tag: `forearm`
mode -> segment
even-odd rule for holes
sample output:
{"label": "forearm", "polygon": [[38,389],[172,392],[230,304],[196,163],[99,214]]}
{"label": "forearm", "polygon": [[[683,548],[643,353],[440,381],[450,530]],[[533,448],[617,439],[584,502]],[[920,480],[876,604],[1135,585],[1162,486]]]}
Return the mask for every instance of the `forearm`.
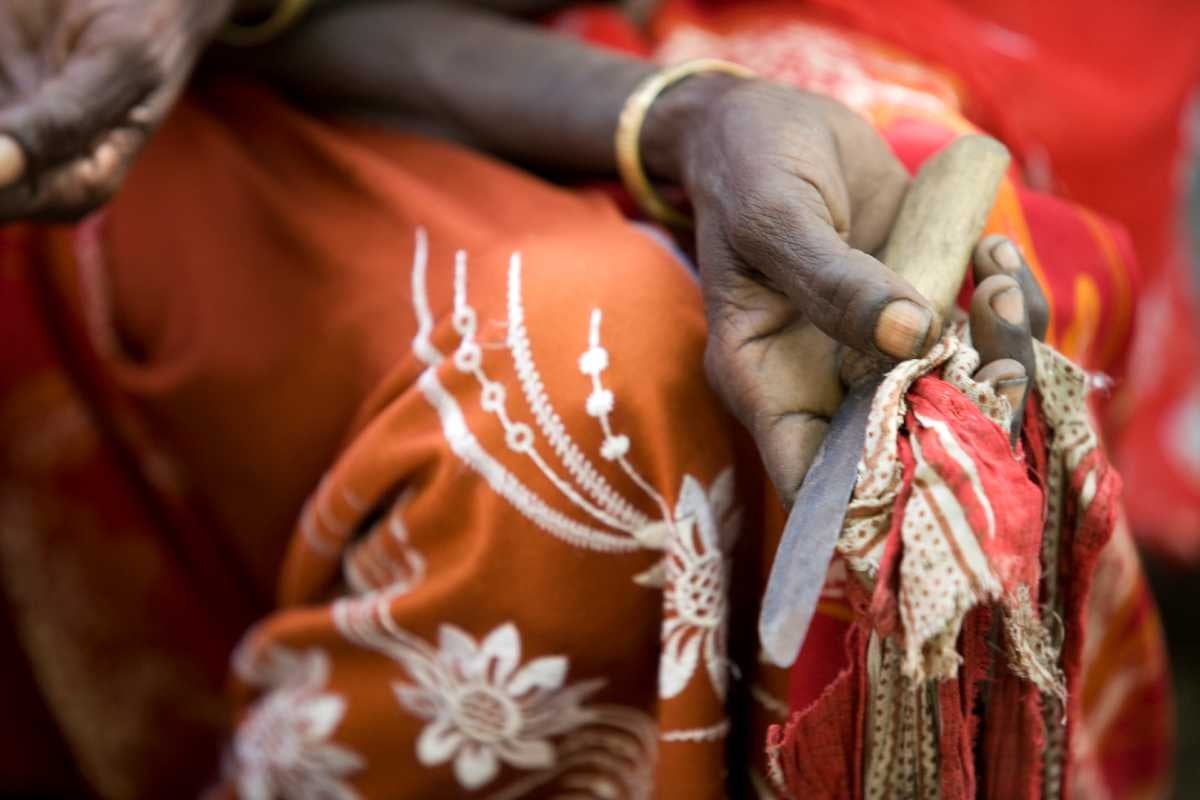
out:
{"label": "forearm", "polygon": [[[370,110],[439,130],[454,138],[515,161],[553,168],[592,172],[611,172],[614,166],[612,142],[621,106],[638,83],[655,69],[651,63],[596,49],[525,23],[454,3],[352,3],[325,9],[279,45],[263,53],[259,65],[287,91],[320,108]],[[642,142],[649,171],[668,180],[679,178],[678,140],[711,93],[727,83],[722,76],[703,76],[667,93],[656,105]]]}

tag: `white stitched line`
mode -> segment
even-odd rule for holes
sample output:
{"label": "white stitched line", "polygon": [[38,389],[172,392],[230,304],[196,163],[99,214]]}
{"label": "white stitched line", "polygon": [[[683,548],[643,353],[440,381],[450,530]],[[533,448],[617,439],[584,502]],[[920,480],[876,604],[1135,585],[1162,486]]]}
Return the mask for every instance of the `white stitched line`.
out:
{"label": "white stitched line", "polygon": [[730,729],[730,723],[728,719],[707,727],[664,731],[660,735],[660,739],[665,742],[704,742],[715,741],[725,737]]}
{"label": "white stitched line", "polygon": [[583,497],[546,462],[537,449],[532,429],[526,424],[513,422],[507,413],[505,392],[502,384],[489,379],[482,368],[482,353],[475,339],[476,325],[476,312],[466,301],[466,253],[460,250],[456,257],[454,290],[455,306],[453,314],[454,325],[462,338],[453,360],[459,371],[472,375],[481,387],[481,405],[485,411],[497,417],[505,433],[505,443],[512,452],[529,457],[543,474],[570,502],[601,523],[615,529],[633,533],[637,528],[596,506]]}
{"label": "white stitched line", "polygon": [[331,559],[339,557],[344,543],[347,524],[341,523],[331,511],[326,509],[324,504],[327,499],[329,476],[324,474],[301,510],[300,525],[302,534],[318,554]]}
{"label": "white stitched line", "polygon": [[339,519],[336,513],[328,503],[322,501],[325,497],[324,493],[318,495],[316,512],[318,519],[325,529],[331,533],[340,542],[348,531],[352,523]]}
{"label": "white stitched line", "polygon": [[[605,435],[605,448],[615,445],[623,445],[614,451],[613,457],[630,479],[644,491],[659,506],[663,520],[673,520],[673,514],[661,494],[633,468],[625,456],[628,448],[628,437],[615,435],[610,420],[611,411],[606,410],[595,415]],[[592,312],[589,329],[589,349],[581,358],[581,367],[585,374],[590,375],[593,387],[593,394],[600,394],[606,391],[600,378],[600,373],[607,367],[608,353],[600,344],[599,329],[602,316],[600,309],[596,308]],[[587,360],[594,355],[602,356],[594,366],[590,367],[586,365]]]}
{"label": "white stitched line", "polygon": [[410,591],[425,580],[426,570],[425,559],[410,542],[406,526],[402,518],[402,511],[408,500],[407,492],[393,503],[387,519],[386,529],[398,551],[398,560],[388,553],[381,540],[366,539],[360,542],[343,561],[347,581],[358,595],[369,591],[388,587],[398,595]]}
{"label": "white stitched line", "polygon": [[314,551],[327,558],[337,558],[339,554],[339,549],[325,540],[320,534],[315,516],[311,508],[307,506],[302,513],[301,524],[302,533]]}
{"label": "white stitched line", "polygon": [[624,530],[635,530],[650,524],[650,519],[618,494],[582,453],[568,433],[547,394],[531,354],[531,348],[525,324],[521,284],[521,259],[519,253],[514,253],[510,260],[507,291],[508,315],[508,331],[507,342],[526,402],[533,413],[540,429],[567,471],[577,482],[605,511],[622,520]]}
{"label": "white stitched line", "polygon": [[435,369],[445,358],[429,341],[429,334],[433,327],[433,318],[427,298],[426,272],[428,264],[428,243],[425,228],[418,227],[416,234],[412,281],[414,310],[418,321],[418,330],[413,342],[413,351],[428,367],[418,379],[417,385],[426,399],[438,414],[448,446],[461,460],[487,481],[490,487],[539,528],[568,543],[596,551],[619,553],[635,552],[642,547],[635,538],[617,535],[579,523],[551,508],[484,450],[470,430],[457,402],[441,383]]}
{"label": "white stitched line", "polygon": [[503,497],[540,528],[562,540],[580,547],[607,552],[634,552],[642,547],[636,539],[616,535],[578,523],[549,507],[485,451],[468,428],[458,404],[442,385],[433,369],[427,369],[418,380],[418,386],[439,415],[447,441],[454,453],[487,481],[491,488]]}
{"label": "white stitched line", "polygon": [[343,488],[342,493],[343,500],[350,508],[356,512],[361,513],[366,511],[368,507],[368,503],[361,498],[349,488]]}
{"label": "white stitched line", "polygon": [[427,365],[434,366],[441,363],[443,356],[430,342],[429,335],[433,328],[433,320],[427,297],[426,276],[428,257],[428,245],[426,229],[417,226],[416,232],[412,276],[412,290],[414,309],[418,324],[418,330],[413,341],[413,352]]}

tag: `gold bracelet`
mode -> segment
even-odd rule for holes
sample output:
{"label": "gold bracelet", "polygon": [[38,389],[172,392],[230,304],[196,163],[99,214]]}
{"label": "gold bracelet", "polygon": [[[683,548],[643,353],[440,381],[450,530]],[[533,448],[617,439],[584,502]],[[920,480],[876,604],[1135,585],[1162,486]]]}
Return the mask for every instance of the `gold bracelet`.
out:
{"label": "gold bracelet", "polygon": [[236,47],[250,47],[262,45],[270,42],[291,28],[306,12],[311,4],[312,0],[279,0],[274,10],[267,18],[260,22],[252,24],[242,24],[230,21],[226,26],[218,38],[224,44]]}
{"label": "gold bracelet", "polygon": [[695,74],[707,72],[723,73],[745,78],[755,77],[753,71],[739,64],[712,58],[703,58],[688,61],[662,70],[644,79],[627,99],[619,117],[615,138],[615,147],[617,168],[623,184],[638,206],[651,218],[671,226],[690,227],[691,221],[687,216],[663,201],[651,184],[642,164],[640,149],[640,134],[651,105],[667,88]]}

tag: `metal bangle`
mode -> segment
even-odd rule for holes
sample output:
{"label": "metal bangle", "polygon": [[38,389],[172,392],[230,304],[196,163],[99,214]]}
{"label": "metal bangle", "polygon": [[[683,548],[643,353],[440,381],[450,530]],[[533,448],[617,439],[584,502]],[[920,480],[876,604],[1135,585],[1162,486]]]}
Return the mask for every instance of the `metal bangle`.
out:
{"label": "metal bangle", "polygon": [[653,187],[643,167],[640,150],[640,134],[650,108],[654,102],[666,89],[690,76],[700,73],[711,72],[730,74],[745,78],[755,77],[753,71],[741,65],[719,59],[706,58],[691,60],[656,72],[642,81],[627,99],[620,114],[615,136],[615,147],[617,168],[623,184],[636,203],[649,217],[668,225],[678,227],[691,227],[691,219],[664,201]]}
{"label": "metal bangle", "polygon": [[244,24],[231,21],[225,27],[219,37],[219,41],[227,45],[237,47],[252,47],[266,44],[280,36],[294,25],[310,7],[312,0],[279,0],[271,14],[260,22],[252,24]]}

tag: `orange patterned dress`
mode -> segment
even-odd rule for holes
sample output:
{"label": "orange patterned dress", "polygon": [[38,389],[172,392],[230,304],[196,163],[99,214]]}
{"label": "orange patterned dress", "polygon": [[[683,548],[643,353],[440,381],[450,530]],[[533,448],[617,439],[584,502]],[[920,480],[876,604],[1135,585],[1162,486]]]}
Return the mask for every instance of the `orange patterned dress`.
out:
{"label": "orange patterned dress", "polygon": [[[0,583],[9,621],[0,693],[0,788],[17,792],[91,792],[113,797],[232,795],[249,798],[777,797],[787,790],[768,767],[766,729],[813,705],[844,672],[860,618],[845,562],[834,563],[805,651],[791,671],[760,660],[753,620],[783,518],[748,443],[703,382],[704,321],[696,278],[670,239],[622,216],[604,192],[564,188],[445,142],[313,120],[253,86],[199,85],[174,113],[105,215],[75,228],[12,228],[0,238]],[[1066,793],[1073,797],[1160,797],[1168,790],[1169,690],[1158,622],[1127,533],[1118,520],[1077,603]],[[1089,369],[1108,368],[1129,337],[1131,258],[1123,233],[1097,215],[1028,189],[1010,178],[989,224],[1018,240],[1054,303],[1051,343]],[[827,27],[802,28],[805,57],[791,79],[833,93],[868,115],[910,166],[964,129],[950,80]],[[700,31],[663,42],[663,58],[729,47],[774,52]],[[1093,297],[1110,325],[1099,333],[1083,301]]]}

